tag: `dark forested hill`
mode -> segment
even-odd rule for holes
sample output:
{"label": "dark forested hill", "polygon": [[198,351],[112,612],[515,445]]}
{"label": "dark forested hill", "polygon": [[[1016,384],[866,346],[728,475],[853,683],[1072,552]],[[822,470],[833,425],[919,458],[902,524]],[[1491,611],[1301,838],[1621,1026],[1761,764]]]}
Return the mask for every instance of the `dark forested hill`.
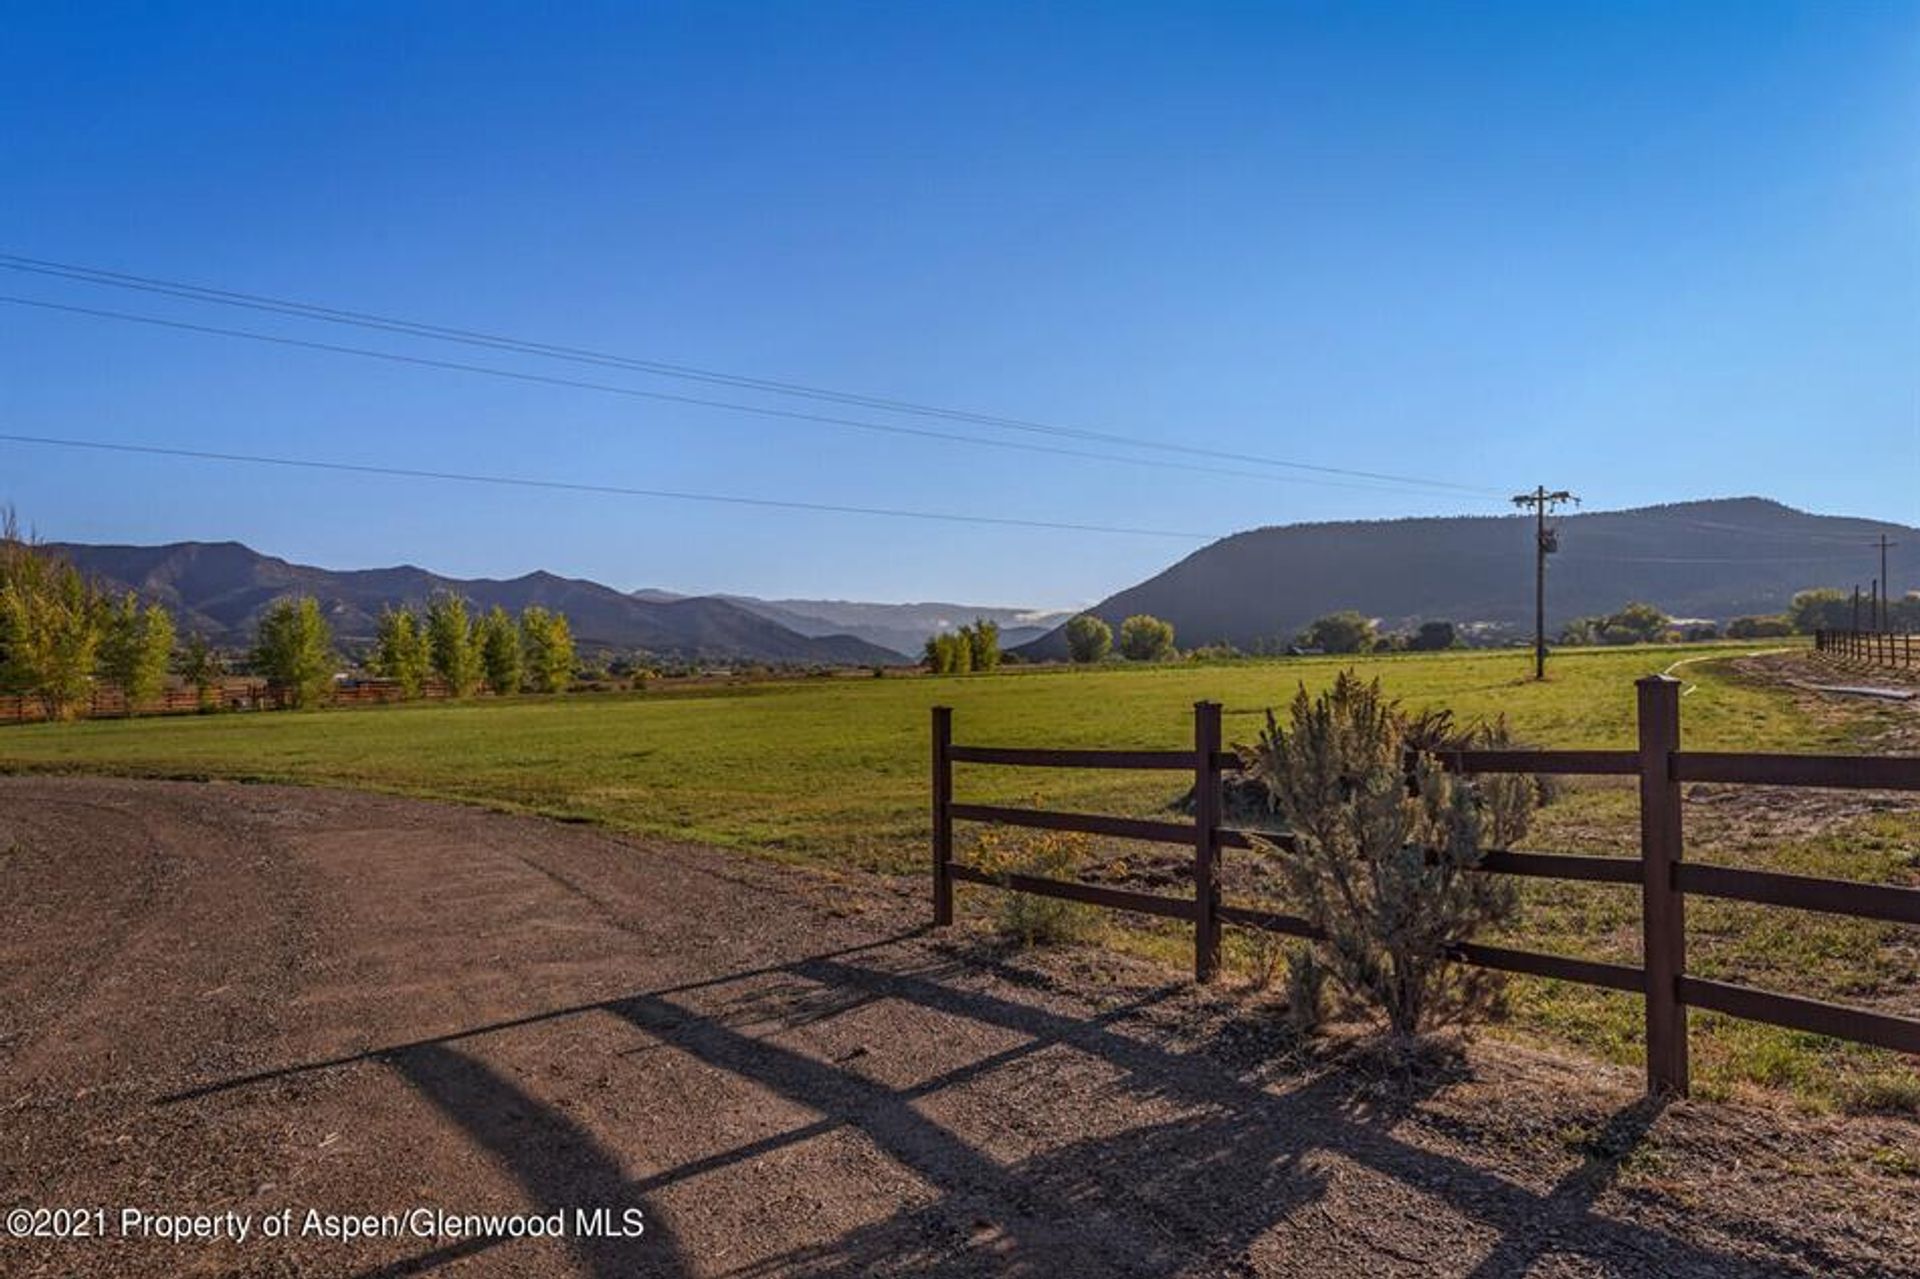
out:
{"label": "dark forested hill", "polygon": [[[1163,572],[1102,602],[1091,611],[1114,625],[1131,613],[1150,613],[1173,621],[1181,646],[1224,641],[1247,647],[1289,638],[1306,622],[1330,612],[1352,608],[1394,627],[1431,619],[1530,627],[1533,607],[1533,523],[1530,516],[1436,518],[1275,526],[1233,535],[1196,552]],[[1737,498],[1608,512],[1566,514],[1558,518],[1560,551],[1549,560],[1548,613],[1552,629],[1574,617],[1614,611],[1629,600],[1649,601],[1677,617],[1714,618],[1780,611],[1795,591],[1810,586],[1864,586],[1879,572],[1875,541],[1883,531],[1902,544],[1891,553],[1889,575],[1897,592],[1920,585],[1920,530],[1863,519],[1809,514],[1760,498]],[[1065,656],[1063,632],[1057,628],[1021,651],[1030,657]]]}
{"label": "dark forested hill", "polygon": [[165,604],[174,611],[183,630],[197,630],[222,643],[249,641],[260,612],[279,596],[297,591],[319,598],[338,636],[348,640],[371,638],[379,612],[388,604],[422,604],[435,590],[453,590],[484,610],[499,604],[514,613],[534,603],[567,613],[577,638],[584,643],[716,659],[829,664],[880,664],[900,661],[897,653],[849,635],[805,635],[739,606],[711,597],[665,600],[638,599],[597,583],[539,572],[508,580],[446,578],[412,566],[367,570],[338,571],[289,563],[234,542],[186,543],[151,546],[56,544],[52,547],[93,576]]}

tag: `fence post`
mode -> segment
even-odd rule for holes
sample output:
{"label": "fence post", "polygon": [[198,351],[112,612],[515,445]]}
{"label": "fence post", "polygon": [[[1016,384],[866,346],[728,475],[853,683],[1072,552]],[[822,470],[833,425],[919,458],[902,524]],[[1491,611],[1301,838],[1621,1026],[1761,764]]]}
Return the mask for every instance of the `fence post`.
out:
{"label": "fence post", "polygon": [[1221,705],[1203,700],[1194,706],[1194,819],[1196,828],[1194,866],[1195,916],[1195,977],[1198,982],[1211,982],[1218,974],[1220,962],[1220,932],[1218,916],[1219,881],[1216,838],[1221,819],[1221,779],[1215,756],[1221,749]]}
{"label": "fence post", "polygon": [[1679,998],[1679,979],[1685,968],[1684,896],[1675,888],[1676,868],[1684,852],[1680,786],[1673,778],[1672,754],[1680,747],[1679,681],[1667,676],[1649,676],[1638,681],[1638,739],[1643,880],[1643,961],[1645,977],[1646,1046],[1649,1093],[1685,1096],[1688,1092],[1687,1013]]}
{"label": "fence post", "polygon": [[936,927],[949,926],[953,921],[953,890],[949,868],[952,858],[952,769],[950,756],[952,711],[950,707],[936,706],[932,708],[932,764],[933,824],[932,845],[933,867],[933,922]]}

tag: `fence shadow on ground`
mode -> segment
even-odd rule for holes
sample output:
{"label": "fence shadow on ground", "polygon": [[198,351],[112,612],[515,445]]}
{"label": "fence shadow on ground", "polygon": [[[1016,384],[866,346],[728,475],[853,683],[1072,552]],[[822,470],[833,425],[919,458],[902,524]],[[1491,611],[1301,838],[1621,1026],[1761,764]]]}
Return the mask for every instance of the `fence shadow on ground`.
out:
{"label": "fence shadow on ground", "polygon": [[[668,1187],[833,1133],[852,1130],[918,1179],[932,1197],[882,1220],[723,1272],[737,1276],[890,1273],[1158,1274],[1234,1270],[1276,1229],[1326,1262],[1348,1249],[1355,1272],[1396,1266],[1485,1278],[1523,1275],[1548,1257],[1577,1258],[1608,1273],[1816,1274],[1843,1264],[1770,1220],[1755,1217],[1753,1235],[1776,1251],[1765,1265],[1593,1210],[1660,1114],[1659,1103],[1640,1101],[1619,1111],[1586,1144],[1584,1162],[1541,1192],[1463,1156],[1423,1147],[1395,1133],[1406,1114],[1457,1076],[1429,1070],[1387,1107],[1357,1108],[1353,1079],[1336,1071],[1287,1087],[1254,1081],[1207,1051],[1173,1049],[1153,1039],[1143,1014],[1187,988],[1171,984],[1090,1016],[1056,1011],[1041,992],[979,987],[995,962],[908,936],[678,987],[583,1004],[356,1055],[248,1076],[160,1100],[170,1104],[295,1074],[382,1065],[419,1092],[516,1178],[536,1206],[637,1202],[646,1207],[650,1235],[639,1245],[576,1246],[576,1259],[594,1276],[683,1268],[692,1261],[651,1199]],[[631,1179],[591,1135],[471,1055],[487,1034],[588,1012],[615,1015],[664,1048],[780,1096],[811,1114],[803,1124]],[[955,1090],[1046,1052],[1083,1054],[1130,1117],[1116,1128],[1030,1142],[1035,1153],[1007,1160],[940,1117]],[[844,1015],[878,1001],[897,1001],[938,1018],[1011,1032],[1017,1041],[909,1086],[889,1085],[848,1062],[825,1061],[770,1036]],[[1451,1250],[1421,1257],[1365,1233],[1393,1218],[1419,1227],[1424,1215],[1452,1217]],[[1381,1214],[1342,1235],[1325,1207],[1338,1182],[1350,1192],[1359,1178]],[[420,1274],[490,1249],[494,1241],[470,1240],[366,1272],[370,1275]],[[690,1007],[681,996],[737,984],[715,1013]],[[1462,1249],[1461,1228],[1479,1242]]]}

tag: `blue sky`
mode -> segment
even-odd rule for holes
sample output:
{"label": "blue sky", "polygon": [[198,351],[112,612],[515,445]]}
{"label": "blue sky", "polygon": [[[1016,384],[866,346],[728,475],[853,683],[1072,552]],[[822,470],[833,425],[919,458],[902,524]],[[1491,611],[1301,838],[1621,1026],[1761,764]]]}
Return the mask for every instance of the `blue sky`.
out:
{"label": "blue sky", "polygon": [[[1264,476],[1211,474],[828,427],[0,305],[0,431],[654,488],[1211,533],[1298,520],[1505,511],[1504,495],[1540,482],[1574,488],[1592,508],[1759,492],[1811,509],[1920,523],[1920,4],[1287,5],[765,4],[503,6],[8,5],[0,54],[0,250],[677,363],[1304,463],[1411,475],[1479,490],[1320,486],[1272,468],[1184,458]],[[958,525],[313,473],[0,444],[0,493],[46,536],[79,540],[239,539],[290,558],[342,567],[412,562],[452,574],[507,576],[542,566],[630,587],[1050,605],[1090,602],[1192,551],[1195,540]],[[0,293],[685,394],[741,394],[2,271]],[[1043,437],[861,410],[847,415],[1018,442]]]}

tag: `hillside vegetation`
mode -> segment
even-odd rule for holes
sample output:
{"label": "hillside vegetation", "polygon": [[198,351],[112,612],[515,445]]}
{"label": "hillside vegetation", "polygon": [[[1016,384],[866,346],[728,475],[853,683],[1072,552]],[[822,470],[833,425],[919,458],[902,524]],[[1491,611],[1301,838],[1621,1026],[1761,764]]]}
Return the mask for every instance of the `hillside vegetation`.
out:
{"label": "hillside vegetation", "polygon": [[[1285,644],[1315,618],[1349,609],[1382,621],[1388,629],[1408,629],[1425,620],[1489,624],[1516,634],[1531,627],[1534,525],[1528,516],[1428,518],[1287,525],[1239,533],[1203,548],[1148,580],[1110,597],[1090,611],[1117,629],[1128,615],[1147,613],[1172,622],[1183,646],[1229,643],[1248,649]],[[1920,530],[1868,520],[1808,514],[1762,498],[1743,498],[1558,516],[1560,550],[1549,559],[1548,620],[1553,635],[1575,618],[1612,613],[1631,601],[1645,601],[1673,617],[1716,619],[1779,613],[1802,588],[1863,586],[1878,569],[1870,544],[1884,531],[1900,544],[1889,558],[1889,576],[1895,584],[1920,582]],[[1065,658],[1068,646],[1063,627],[1019,651],[1027,657]]]}

